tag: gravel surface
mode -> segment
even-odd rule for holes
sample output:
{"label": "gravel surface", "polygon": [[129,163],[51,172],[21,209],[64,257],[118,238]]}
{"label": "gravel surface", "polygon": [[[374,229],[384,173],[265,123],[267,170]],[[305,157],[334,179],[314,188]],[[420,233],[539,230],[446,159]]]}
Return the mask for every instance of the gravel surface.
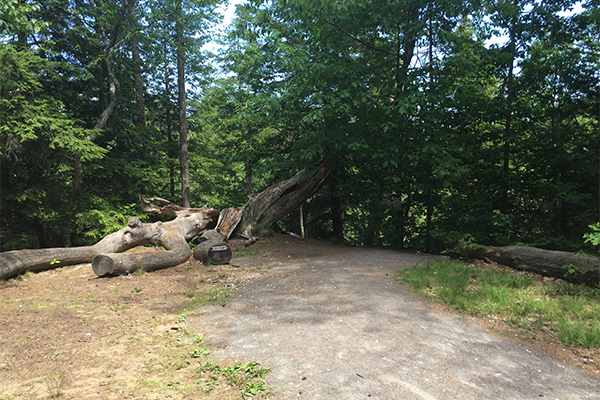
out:
{"label": "gravel surface", "polygon": [[270,248],[268,243],[259,249],[265,256],[235,259],[233,263],[243,268],[264,268],[269,270],[243,283],[226,307],[207,307],[204,323],[198,330],[207,332],[219,349],[212,353],[215,358],[245,361],[257,361],[263,366],[273,368],[267,380],[275,399],[579,399],[600,399],[600,380],[573,368],[561,365],[548,355],[513,341],[493,336],[472,321],[437,310],[393,280],[394,271],[427,261],[431,256],[375,249],[349,248],[290,238],[281,246]]}

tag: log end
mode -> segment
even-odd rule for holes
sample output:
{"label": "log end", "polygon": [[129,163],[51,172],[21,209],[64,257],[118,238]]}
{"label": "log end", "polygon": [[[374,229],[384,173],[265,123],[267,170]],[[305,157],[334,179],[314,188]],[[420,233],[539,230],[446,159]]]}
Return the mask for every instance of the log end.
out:
{"label": "log end", "polygon": [[114,274],[114,262],[112,258],[108,256],[104,255],[97,255],[92,261],[92,267],[93,271],[96,275],[100,277]]}
{"label": "log end", "polygon": [[219,240],[213,241],[209,240],[196,246],[193,253],[195,259],[204,262],[210,261],[212,265],[220,265],[229,263],[232,258],[232,252],[228,244]]}
{"label": "log end", "polygon": [[210,250],[208,254],[208,258],[210,259],[212,264],[217,265],[221,265],[229,263],[232,258],[232,253],[230,247],[227,245],[223,244],[221,245],[213,246]]}

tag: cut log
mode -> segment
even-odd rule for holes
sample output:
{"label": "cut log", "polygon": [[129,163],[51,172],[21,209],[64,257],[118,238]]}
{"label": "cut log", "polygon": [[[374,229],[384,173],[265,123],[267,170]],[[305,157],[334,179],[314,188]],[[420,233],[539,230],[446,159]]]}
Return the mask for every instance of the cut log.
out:
{"label": "cut log", "polygon": [[89,263],[96,255],[104,253],[114,253],[121,252],[136,246],[148,243],[157,244],[159,234],[155,226],[143,224],[138,218],[134,217],[129,220],[128,226],[107,236],[93,246],[88,246],[68,248],[31,249],[11,251],[0,253],[0,279],[5,279],[28,271],[37,272],[59,267],[83,263]]}
{"label": "cut log", "polygon": [[194,258],[205,263],[210,260],[210,264],[220,265],[229,263],[232,258],[232,252],[229,245],[225,241],[226,236],[215,229],[206,231],[200,238],[200,241],[194,249],[193,254]]}
{"label": "cut log", "polygon": [[210,264],[219,265],[226,264],[230,262],[232,258],[232,252],[229,245],[221,240],[207,240],[197,245],[194,249],[193,254],[194,258],[205,263],[210,260]]}
{"label": "cut log", "polygon": [[489,260],[520,270],[532,272],[545,276],[559,278],[573,283],[594,285],[600,283],[600,262],[598,257],[582,256],[574,253],[519,246],[489,247],[459,243],[456,247],[463,258]]}
{"label": "cut log", "polygon": [[[163,228],[162,233],[157,242],[164,247],[167,251],[158,251],[139,253],[125,253],[103,254],[96,256],[92,261],[92,266],[94,273],[99,276],[128,274],[138,270],[149,272],[178,265],[188,260],[191,255],[191,251],[186,239],[174,229],[170,228]],[[158,225],[162,228],[166,224],[158,222],[153,225]]]}

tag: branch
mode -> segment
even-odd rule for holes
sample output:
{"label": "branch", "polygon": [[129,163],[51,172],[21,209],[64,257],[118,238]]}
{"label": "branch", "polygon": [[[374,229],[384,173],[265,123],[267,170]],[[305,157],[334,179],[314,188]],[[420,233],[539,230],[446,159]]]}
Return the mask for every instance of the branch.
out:
{"label": "branch", "polygon": [[375,51],[381,52],[388,55],[395,56],[395,54],[386,50],[378,48],[374,45],[363,40],[347,32],[340,26],[336,23],[332,21],[329,21],[321,17],[317,16],[318,19],[322,20],[322,21],[331,25],[338,29],[339,31],[368,48]]}

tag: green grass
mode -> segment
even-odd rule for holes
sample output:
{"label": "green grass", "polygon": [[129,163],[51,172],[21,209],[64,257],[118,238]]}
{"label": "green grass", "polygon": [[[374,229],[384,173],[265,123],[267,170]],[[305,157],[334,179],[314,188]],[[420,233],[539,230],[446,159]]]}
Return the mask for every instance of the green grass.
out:
{"label": "green grass", "polygon": [[260,253],[260,249],[255,247],[244,247],[234,251],[234,256],[237,257],[242,257],[258,255]]}
{"label": "green grass", "polygon": [[537,337],[541,331],[556,338],[565,345],[575,345],[590,348],[600,348],[600,288],[596,288],[559,281],[550,282],[502,270],[477,268],[455,260],[444,260],[437,262],[430,262],[422,266],[397,271],[395,277],[401,283],[410,285],[413,291],[419,294],[445,304],[454,309],[479,317],[494,317],[513,325],[526,337]]}
{"label": "green grass", "polygon": [[186,311],[193,310],[204,305],[211,305],[224,306],[229,298],[233,295],[233,290],[226,288],[214,288],[209,290],[203,290],[195,292],[193,289],[186,290],[186,297],[191,300],[190,302],[183,307],[180,311]]}

